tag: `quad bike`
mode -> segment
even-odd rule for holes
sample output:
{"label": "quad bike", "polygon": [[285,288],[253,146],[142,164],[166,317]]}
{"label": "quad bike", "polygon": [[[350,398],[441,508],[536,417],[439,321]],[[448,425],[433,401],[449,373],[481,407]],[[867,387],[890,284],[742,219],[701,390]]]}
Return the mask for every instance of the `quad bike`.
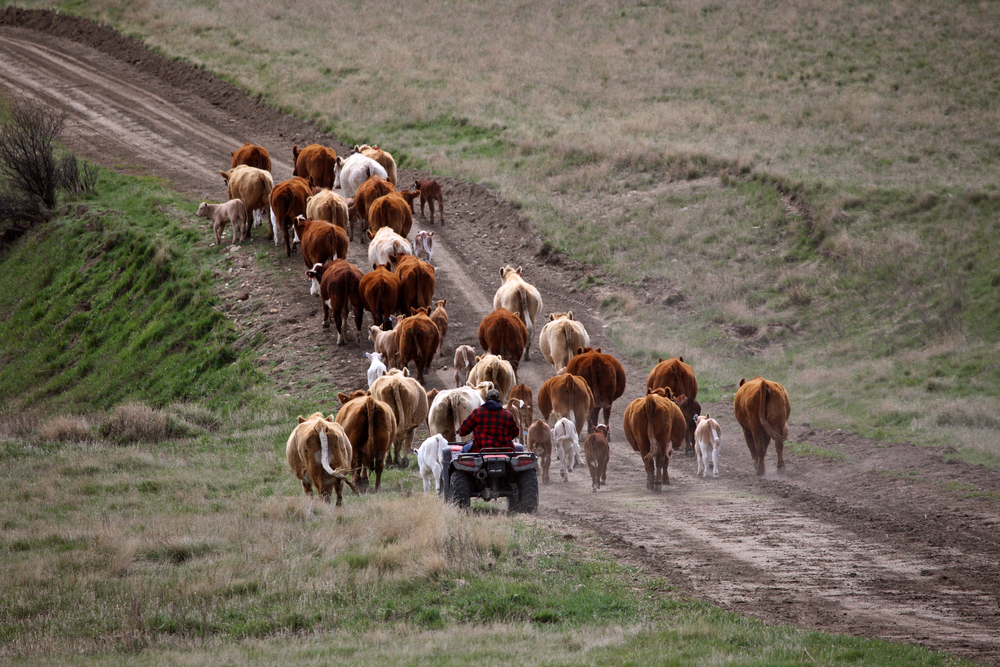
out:
{"label": "quad bike", "polygon": [[468,508],[472,497],[490,500],[507,497],[508,511],[530,513],[535,512],[538,506],[537,455],[531,452],[525,452],[522,445],[516,445],[516,451],[487,449],[477,453],[460,453],[464,443],[449,443],[450,447],[442,449],[443,462],[441,490],[445,500],[454,503],[462,508]]}

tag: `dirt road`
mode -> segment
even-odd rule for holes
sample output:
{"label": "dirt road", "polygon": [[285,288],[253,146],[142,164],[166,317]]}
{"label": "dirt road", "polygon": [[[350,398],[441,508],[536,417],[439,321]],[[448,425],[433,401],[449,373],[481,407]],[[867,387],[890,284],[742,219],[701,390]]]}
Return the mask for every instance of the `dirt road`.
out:
{"label": "dirt road", "polygon": [[[878,443],[838,431],[818,431],[802,423],[791,426],[791,441],[813,444],[815,455],[787,454],[787,470],[777,475],[772,452],[766,478],[756,477],[728,404],[703,406],[722,423],[724,445],[720,478],[695,478],[693,458],[674,457],[670,467],[672,483],[660,496],[647,493],[641,463],[622,437],[621,418],[626,403],[644,390],[646,370],[624,362],[630,379],[626,395],[613,408],[609,487],[594,494],[585,470],[543,487],[538,521],[558,531],[593,535],[624,561],[634,562],[692,595],[744,614],[806,628],[892,639],[949,651],[984,662],[1000,664],[1000,474],[913,446]],[[129,39],[87,22],[8,10],[0,14],[0,85],[68,110],[70,120],[65,140],[78,154],[124,172],[160,175],[179,189],[215,201],[225,196],[218,170],[229,168],[229,152],[248,140],[266,146],[272,154],[276,182],[291,175],[291,144],[326,143],[342,153],[348,149],[314,128],[272,110],[200,70],[160,58]],[[436,227],[437,298],[447,298],[451,321],[447,345],[476,344],[476,326],[491,304],[502,264],[524,265],[524,276],[544,294],[544,312],[570,310],[586,324],[595,344],[614,354],[595,302],[569,289],[587,270],[539,253],[541,245],[516,210],[482,187],[442,178],[447,225]],[[336,347],[334,337],[320,330],[321,308],[308,294],[300,256],[286,257],[257,238],[232,252],[234,270],[219,283],[226,310],[245,337],[264,334],[263,361],[282,393],[306,392],[317,382],[332,382],[345,389],[363,386],[367,344]],[[551,373],[536,350],[531,361],[522,363],[520,378],[536,390]],[[452,384],[443,359],[428,383],[443,388]],[[365,267],[365,249],[352,244],[350,260]],[[402,184],[430,175],[402,169]],[[274,261],[255,259],[263,247],[273,253]],[[431,228],[417,216],[415,228]]]}

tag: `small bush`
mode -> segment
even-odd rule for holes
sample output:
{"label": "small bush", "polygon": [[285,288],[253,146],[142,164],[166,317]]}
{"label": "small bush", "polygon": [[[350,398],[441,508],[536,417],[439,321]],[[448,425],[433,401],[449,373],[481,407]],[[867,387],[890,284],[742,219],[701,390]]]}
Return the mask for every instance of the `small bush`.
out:
{"label": "small bush", "polygon": [[0,171],[9,183],[10,190],[17,198],[38,201],[47,209],[52,209],[55,205],[60,170],[54,152],[54,145],[65,124],[65,114],[31,101],[19,101],[12,105],[6,122],[0,126]]}
{"label": "small bush", "polygon": [[85,418],[79,416],[61,415],[47,421],[38,428],[36,436],[44,441],[61,442],[87,442],[91,437],[90,428]]}
{"label": "small bush", "polygon": [[146,442],[153,443],[177,437],[185,437],[191,434],[190,429],[170,416],[140,403],[127,403],[118,406],[100,427],[100,432],[103,437],[119,444],[130,444],[138,442]]}

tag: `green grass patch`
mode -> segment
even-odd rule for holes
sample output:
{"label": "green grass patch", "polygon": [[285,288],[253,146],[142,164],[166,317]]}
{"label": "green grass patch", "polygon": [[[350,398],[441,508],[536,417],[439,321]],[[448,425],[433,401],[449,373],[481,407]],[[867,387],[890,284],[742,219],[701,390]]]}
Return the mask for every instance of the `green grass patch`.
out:
{"label": "green grass patch", "polygon": [[807,443],[803,443],[790,441],[786,441],[784,445],[785,449],[797,455],[810,456],[835,461],[845,460],[846,456],[842,453]]}

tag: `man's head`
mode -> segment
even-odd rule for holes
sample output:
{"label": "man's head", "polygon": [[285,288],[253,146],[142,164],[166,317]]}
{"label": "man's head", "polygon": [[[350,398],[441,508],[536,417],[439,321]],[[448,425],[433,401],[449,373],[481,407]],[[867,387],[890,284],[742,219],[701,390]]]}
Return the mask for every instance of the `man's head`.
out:
{"label": "man's head", "polygon": [[500,401],[500,393],[496,389],[492,389],[487,392],[486,397],[486,401]]}

